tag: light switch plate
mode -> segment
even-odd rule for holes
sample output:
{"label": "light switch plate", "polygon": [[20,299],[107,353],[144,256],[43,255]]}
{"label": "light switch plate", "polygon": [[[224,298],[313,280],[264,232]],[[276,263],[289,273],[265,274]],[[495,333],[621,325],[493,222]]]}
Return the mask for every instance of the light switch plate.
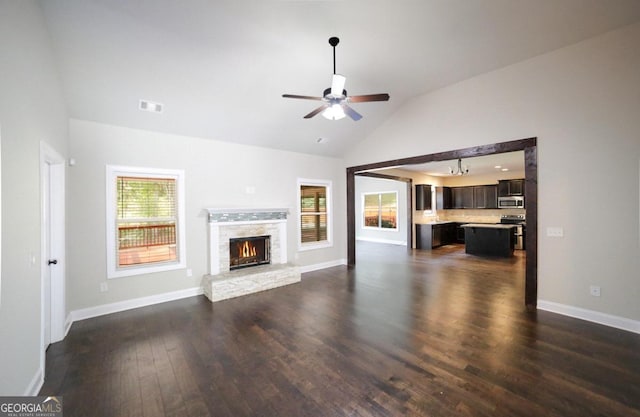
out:
{"label": "light switch plate", "polygon": [[547,227],[546,232],[547,236],[550,237],[563,237],[564,235],[563,228],[561,227]]}

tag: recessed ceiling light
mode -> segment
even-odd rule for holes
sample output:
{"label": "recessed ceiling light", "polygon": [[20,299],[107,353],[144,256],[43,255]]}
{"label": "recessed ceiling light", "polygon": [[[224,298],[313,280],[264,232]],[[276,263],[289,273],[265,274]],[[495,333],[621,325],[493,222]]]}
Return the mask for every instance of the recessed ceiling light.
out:
{"label": "recessed ceiling light", "polygon": [[501,171],[505,172],[509,170],[508,168],[502,168]]}
{"label": "recessed ceiling light", "polygon": [[498,169],[503,168],[499,165],[494,166],[495,169]]}

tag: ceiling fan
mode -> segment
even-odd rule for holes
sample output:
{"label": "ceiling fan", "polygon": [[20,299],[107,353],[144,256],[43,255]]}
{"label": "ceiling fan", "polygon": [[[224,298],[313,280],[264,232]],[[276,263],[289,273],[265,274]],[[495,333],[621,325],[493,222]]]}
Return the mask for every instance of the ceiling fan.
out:
{"label": "ceiling fan", "polygon": [[356,122],[361,119],[362,115],[355,111],[348,103],[372,102],[377,101],[388,101],[390,97],[388,93],[352,96],[348,96],[347,92],[344,88],[346,77],[336,73],[336,68],[335,49],[339,42],[339,38],[335,37],[331,37],[328,42],[333,48],[333,74],[331,87],[324,90],[322,97],[283,94],[283,98],[290,98],[321,101],[324,103],[303,118],[309,119],[322,112],[324,117],[331,120],[339,120],[347,115]]}

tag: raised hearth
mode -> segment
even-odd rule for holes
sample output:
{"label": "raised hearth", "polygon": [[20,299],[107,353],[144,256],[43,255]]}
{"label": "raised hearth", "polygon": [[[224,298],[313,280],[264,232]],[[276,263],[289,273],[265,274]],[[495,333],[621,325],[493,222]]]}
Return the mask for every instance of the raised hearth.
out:
{"label": "raised hearth", "polygon": [[279,264],[277,265],[265,265],[226,272],[218,275],[206,275],[203,279],[203,290],[205,295],[210,301],[214,302],[254,293],[300,282],[301,278],[298,268],[287,264]]}
{"label": "raised hearth", "polygon": [[287,263],[287,237],[286,226],[288,209],[208,209],[209,243],[209,274],[205,275],[202,282],[205,295],[213,302],[291,284],[300,281],[300,273],[298,268]]}

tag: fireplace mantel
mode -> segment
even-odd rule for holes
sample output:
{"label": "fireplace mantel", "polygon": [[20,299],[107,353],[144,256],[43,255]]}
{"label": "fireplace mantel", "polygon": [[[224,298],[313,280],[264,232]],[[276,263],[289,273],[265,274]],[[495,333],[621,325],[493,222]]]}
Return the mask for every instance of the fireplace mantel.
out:
{"label": "fireplace mantel", "polygon": [[286,221],[289,210],[285,208],[263,208],[259,209],[239,208],[208,208],[208,223],[241,223],[248,222],[250,223],[263,222]]}

